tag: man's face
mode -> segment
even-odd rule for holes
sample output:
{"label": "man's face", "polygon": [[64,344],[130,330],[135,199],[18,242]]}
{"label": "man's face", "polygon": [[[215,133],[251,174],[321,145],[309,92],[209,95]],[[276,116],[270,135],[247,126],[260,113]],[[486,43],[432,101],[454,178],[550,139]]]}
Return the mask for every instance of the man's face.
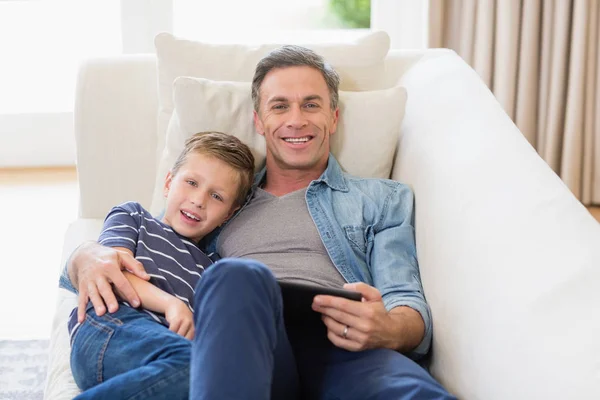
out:
{"label": "man's face", "polygon": [[265,137],[267,148],[267,165],[269,169],[315,171],[321,173],[326,168],[330,145],[330,135],[336,131],[339,109],[331,110],[328,88],[324,78],[318,70],[304,66],[272,69],[265,77],[260,88],[260,103],[259,112],[254,112],[254,121],[257,132]]}

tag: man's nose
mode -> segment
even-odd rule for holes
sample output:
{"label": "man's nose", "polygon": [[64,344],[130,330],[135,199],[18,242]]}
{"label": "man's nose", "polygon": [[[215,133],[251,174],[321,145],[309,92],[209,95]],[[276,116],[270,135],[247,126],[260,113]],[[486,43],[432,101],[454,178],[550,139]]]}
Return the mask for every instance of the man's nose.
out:
{"label": "man's nose", "polygon": [[308,122],[300,106],[291,106],[288,114],[288,118],[287,127],[294,129],[301,129],[307,126]]}

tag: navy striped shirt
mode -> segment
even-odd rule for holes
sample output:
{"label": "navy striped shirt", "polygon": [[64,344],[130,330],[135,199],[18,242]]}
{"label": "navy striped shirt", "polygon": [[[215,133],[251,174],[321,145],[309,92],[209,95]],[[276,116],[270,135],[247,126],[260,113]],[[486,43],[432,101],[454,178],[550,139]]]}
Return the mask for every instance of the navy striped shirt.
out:
{"label": "navy striped shirt", "polygon": [[[105,219],[103,230],[98,239],[100,244],[110,247],[123,247],[131,250],[137,260],[142,263],[146,271],[151,277],[150,282],[164,291],[182,300],[193,311],[193,305],[194,289],[203,272],[212,262],[210,258],[199,249],[198,245],[187,238],[178,234],[169,226],[154,217],[139,204],[134,202],[127,202],[112,209]],[[78,326],[76,308],[70,315],[68,327],[71,337]],[[168,323],[162,314],[142,309],[157,321],[168,327]],[[120,301],[122,305],[130,306],[126,301]]]}

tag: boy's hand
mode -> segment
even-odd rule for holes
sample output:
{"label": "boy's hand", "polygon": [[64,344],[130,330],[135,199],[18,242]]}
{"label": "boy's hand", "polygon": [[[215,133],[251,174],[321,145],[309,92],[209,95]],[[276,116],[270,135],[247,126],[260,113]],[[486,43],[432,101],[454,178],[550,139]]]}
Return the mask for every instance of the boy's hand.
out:
{"label": "boy's hand", "polygon": [[194,328],[193,314],[185,303],[177,298],[173,298],[173,300],[168,303],[165,310],[165,317],[169,324],[169,330],[174,332],[191,340],[194,338],[195,331]]}

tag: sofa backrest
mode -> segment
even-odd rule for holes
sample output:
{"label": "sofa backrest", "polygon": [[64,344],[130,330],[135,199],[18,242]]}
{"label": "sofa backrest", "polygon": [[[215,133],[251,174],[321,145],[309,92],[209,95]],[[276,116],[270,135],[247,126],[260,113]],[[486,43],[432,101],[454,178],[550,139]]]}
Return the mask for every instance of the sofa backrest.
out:
{"label": "sofa backrest", "polygon": [[[135,200],[149,208],[151,203],[157,167],[157,117],[159,108],[158,101],[156,56],[152,55],[125,55],[121,56],[92,59],[81,65],[76,89],[75,120],[75,130],[77,153],[77,165],[80,188],[80,201],[79,216],[86,218],[103,218],[113,205],[129,200]],[[385,60],[383,81],[388,88],[396,85],[402,75],[424,55],[438,50],[421,51],[390,51]]]}

